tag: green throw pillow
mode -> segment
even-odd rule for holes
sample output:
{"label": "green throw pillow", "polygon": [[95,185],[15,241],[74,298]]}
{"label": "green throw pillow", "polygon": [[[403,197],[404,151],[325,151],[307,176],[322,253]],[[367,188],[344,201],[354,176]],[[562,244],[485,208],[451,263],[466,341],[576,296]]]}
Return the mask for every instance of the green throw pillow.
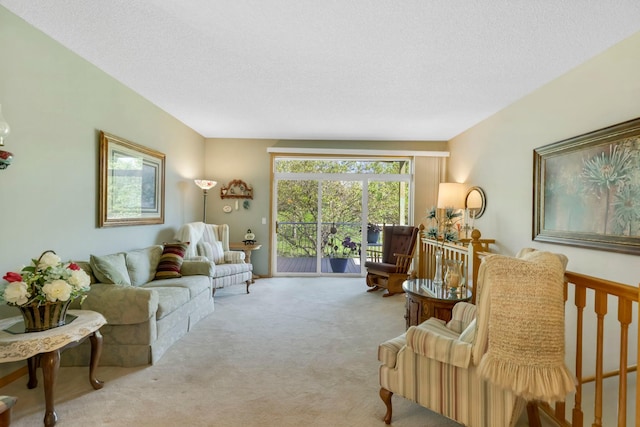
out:
{"label": "green throw pillow", "polygon": [[126,285],[131,285],[130,279],[128,273],[125,260],[125,255],[121,253],[102,256],[90,255],[90,264],[94,274],[100,283],[106,283]]}

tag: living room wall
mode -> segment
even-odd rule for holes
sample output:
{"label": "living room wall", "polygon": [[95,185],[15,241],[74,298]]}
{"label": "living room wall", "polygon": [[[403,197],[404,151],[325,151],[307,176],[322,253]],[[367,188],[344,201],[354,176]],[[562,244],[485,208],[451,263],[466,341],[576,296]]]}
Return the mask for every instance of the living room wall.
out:
{"label": "living room wall", "polygon": [[635,286],[640,282],[640,263],[637,255],[622,254],[543,243],[532,241],[533,183],[533,150],[538,147],[640,117],[640,32],[556,79],[451,140],[450,149],[449,179],[483,187],[487,196],[487,208],[484,216],[476,222],[485,237],[496,239],[501,252],[514,255],[521,247],[531,247],[564,253],[569,257],[569,270],[601,277]]}
{"label": "living room wall", "polygon": [[[0,274],[19,268],[48,248],[54,250],[64,259],[88,259],[90,254],[106,254],[173,240],[175,231],[181,224],[200,219],[202,203],[201,193],[191,180],[203,174],[204,138],[156,106],[0,6],[0,45],[2,49],[2,65],[0,69],[0,100],[4,117],[11,127],[4,149],[14,154],[14,162],[8,169],[0,171],[1,204],[0,221],[2,228]],[[100,129],[166,154],[165,202],[165,224],[157,225],[97,228],[98,186],[98,133]]]}

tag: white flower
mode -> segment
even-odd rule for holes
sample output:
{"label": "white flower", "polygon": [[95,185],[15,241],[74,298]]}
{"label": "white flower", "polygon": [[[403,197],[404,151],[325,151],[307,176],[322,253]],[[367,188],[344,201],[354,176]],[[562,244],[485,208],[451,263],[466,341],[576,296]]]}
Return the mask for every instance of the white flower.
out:
{"label": "white flower", "polygon": [[77,289],[88,290],[90,285],[90,278],[88,274],[83,270],[73,270],[68,280],[68,283]]}
{"label": "white flower", "polygon": [[61,263],[61,258],[54,253],[52,252],[45,252],[41,257],[39,261],[39,263],[37,267],[42,270],[48,267],[51,267],[56,266]]}
{"label": "white flower", "polygon": [[27,288],[27,284],[23,282],[12,282],[7,285],[4,292],[4,299],[8,302],[13,304],[22,305],[27,303],[30,296],[31,296]]}
{"label": "white flower", "polygon": [[42,288],[47,300],[51,302],[60,301],[66,301],[70,298],[73,287],[65,281],[60,279],[45,284]]}

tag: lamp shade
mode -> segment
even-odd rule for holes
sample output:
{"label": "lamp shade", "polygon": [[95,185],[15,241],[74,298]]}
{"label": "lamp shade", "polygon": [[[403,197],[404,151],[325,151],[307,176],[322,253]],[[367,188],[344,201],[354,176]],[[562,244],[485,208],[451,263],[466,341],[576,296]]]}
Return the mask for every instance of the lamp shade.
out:
{"label": "lamp shade", "polygon": [[464,208],[465,188],[464,184],[458,183],[440,183],[439,185],[437,207],[442,209],[447,208],[460,209]]}
{"label": "lamp shade", "polygon": [[204,190],[207,190],[213,188],[217,183],[216,181],[206,180],[196,179],[194,181],[197,186]]}

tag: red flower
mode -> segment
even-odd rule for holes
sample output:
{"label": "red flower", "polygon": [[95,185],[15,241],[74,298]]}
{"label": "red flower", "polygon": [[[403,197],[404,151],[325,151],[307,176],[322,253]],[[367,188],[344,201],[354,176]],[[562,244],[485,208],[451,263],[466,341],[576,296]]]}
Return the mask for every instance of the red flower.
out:
{"label": "red flower", "polygon": [[81,269],[76,263],[70,263],[68,267],[71,270],[77,271]]}
{"label": "red flower", "polygon": [[22,277],[20,274],[13,272],[9,272],[2,278],[8,282],[20,282],[22,281]]}

